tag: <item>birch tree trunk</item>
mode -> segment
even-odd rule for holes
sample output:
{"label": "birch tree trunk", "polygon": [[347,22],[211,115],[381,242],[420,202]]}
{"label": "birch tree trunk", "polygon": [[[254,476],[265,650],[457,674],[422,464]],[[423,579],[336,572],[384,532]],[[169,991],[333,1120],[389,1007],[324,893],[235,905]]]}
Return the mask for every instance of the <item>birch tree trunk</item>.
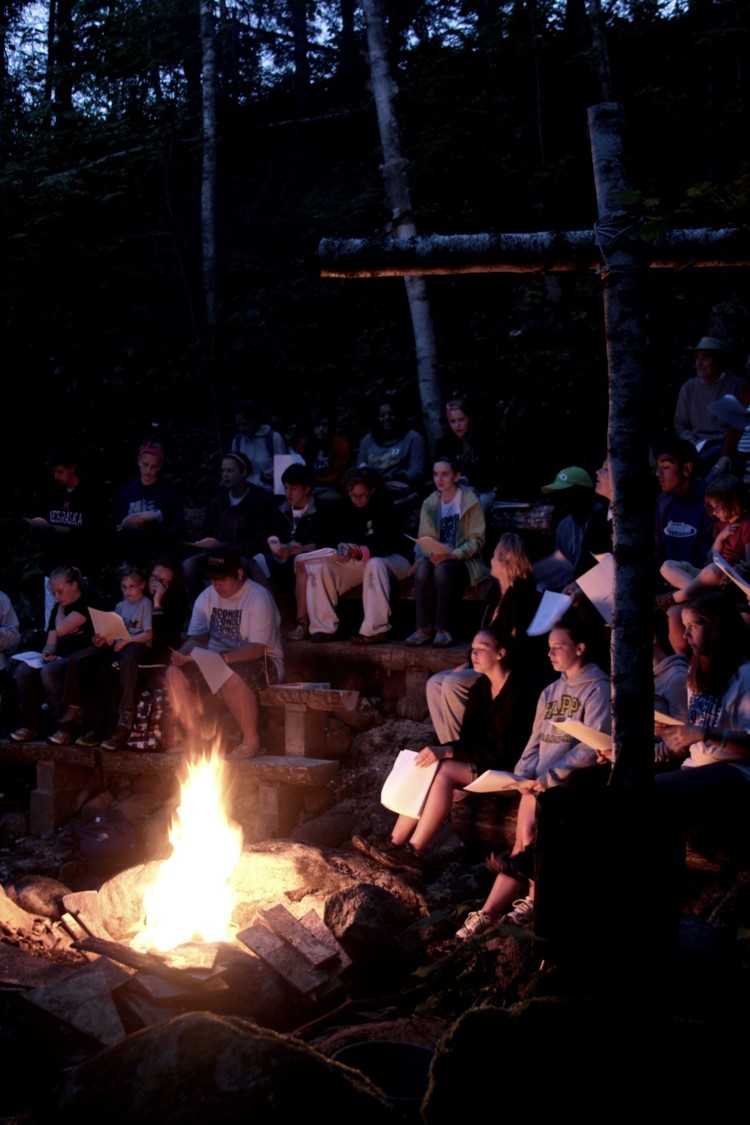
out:
{"label": "birch tree trunk", "polygon": [[[414,220],[405,160],[402,154],[397,120],[393,103],[394,84],[390,73],[383,13],[382,0],[362,0],[366,24],[371,77],[383,157],[382,171],[392,218],[392,234],[399,239],[412,238],[417,232]],[[416,351],[418,384],[428,441],[432,449],[442,434],[441,415],[441,396],[437,372],[437,348],[426,283],[424,276],[408,276],[404,279],[412,323]]]}
{"label": "birch tree trunk", "polygon": [[200,25],[202,60],[202,166],[201,199],[202,273],[206,323],[209,329],[214,329],[218,321],[215,196],[216,192],[216,61],[214,0],[200,0]]}
{"label": "birch tree trunk", "polygon": [[649,430],[645,318],[643,314],[644,257],[630,231],[634,217],[618,209],[617,196],[630,187],[625,160],[623,109],[615,103],[603,103],[589,110],[589,125],[599,219],[598,227],[605,267],[602,276],[609,379],[608,445],[613,493],[614,543],[614,617],[612,635],[613,727],[616,757],[612,783],[647,789],[653,780],[653,675],[652,671],[653,519],[646,434]]}

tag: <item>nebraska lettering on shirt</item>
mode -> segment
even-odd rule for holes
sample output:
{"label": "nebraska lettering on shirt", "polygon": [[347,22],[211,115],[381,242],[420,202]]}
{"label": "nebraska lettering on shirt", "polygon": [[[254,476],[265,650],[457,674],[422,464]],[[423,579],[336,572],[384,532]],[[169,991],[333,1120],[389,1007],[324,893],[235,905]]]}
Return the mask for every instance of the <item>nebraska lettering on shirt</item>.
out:
{"label": "nebraska lettering on shirt", "polygon": [[210,635],[212,639],[227,650],[242,648],[243,642],[240,629],[242,614],[241,609],[224,609],[214,607],[211,612]]}
{"label": "nebraska lettering on shirt", "polygon": [[49,522],[52,524],[59,524],[79,527],[83,526],[83,513],[78,511],[56,510],[50,510],[49,515]]}
{"label": "nebraska lettering on shirt", "polygon": [[544,719],[547,721],[561,721],[575,718],[581,707],[581,702],[578,697],[568,694],[563,694],[559,699],[551,701],[546,705]]}

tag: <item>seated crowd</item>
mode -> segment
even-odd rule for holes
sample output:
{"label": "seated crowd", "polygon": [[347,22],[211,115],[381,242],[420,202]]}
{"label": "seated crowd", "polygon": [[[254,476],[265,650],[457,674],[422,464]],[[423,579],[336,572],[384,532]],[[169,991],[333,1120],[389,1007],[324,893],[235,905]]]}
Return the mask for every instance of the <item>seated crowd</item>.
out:
{"label": "seated crowd", "polygon": [[[556,725],[570,719],[607,734],[611,725],[607,628],[577,582],[612,542],[611,490],[607,460],[593,477],[581,466],[565,466],[542,490],[558,511],[551,553],[534,559],[521,536],[507,531],[488,542],[488,520],[498,483],[493,459],[469,398],[453,394],[446,405],[446,433],[428,467],[424,440],[388,399],[380,403],[356,454],[323,409],[312,411],[281,479],[284,497],[273,495],[274,456],[290,452],[281,437],[246,400],[235,411],[236,436],[221,462],[219,490],[207,505],[201,538],[189,544],[179,488],[164,475],[165,449],[153,439],[139,445],[136,478],[120,490],[114,505],[116,523],[106,535],[106,508],[71,453],[57,450],[48,458],[54,484],[42,514],[25,518],[38,542],[44,574],[46,638],[41,653],[6,659],[19,639],[18,621],[7,595],[0,595],[0,675],[15,663],[16,724],[9,738],[26,743],[49,733],[49,743],[122,750],[132,742],[144,666],[158,666],[176,720],[222,707],[237,728],[232,760],[263,754],[258,726],[258,693],[284,678],[282,629],[287,641],[334,642],[344,637],[340,601],[361,586],[361,624],[350,640],[365,646],[395,640],[392,602],[397,585],[413,575],[415,627],[402,644],[448,648],[467,628],[461,602],[469,588],[487,593],[466,662],[431,676],[425,694],[437,741],[417,754],[415,767],[437,766],[420,818],[399,815],[387,839],[353,837],[354,847],[389,869],[419,875],[429,844],[450,813],[455,794],[488,768],[513,774],[518,813],[513,849],[488,859],[496,879],[483,906],[469,914],[457,935],[461,940],[480,934],[500,919],[521,925],[534,919],[534,853],[538,800],[549,788],[606,783],[611,756]],[[654,510],[654,645],[655,709],[666,718],[654,730],[654,784],[671,830],[670,847],[698,817],[743,797],[750,772],[750,615],[746,596],[724,569],[750,570],[750,497],[730,434],[712,444],[719,461],[709,466],[686,436],[663,437],[652,450],[658,493]],[[572,604],[543,638],[527,633],[544,590],[566,592]],[[98,594],[107,541],[119,566],[118,633]],[[702,363],[695,378],[716,376],[716,363]],[[680,409],[702,402],[699,386]],[[705,336],[696,354],[715,351]]]}

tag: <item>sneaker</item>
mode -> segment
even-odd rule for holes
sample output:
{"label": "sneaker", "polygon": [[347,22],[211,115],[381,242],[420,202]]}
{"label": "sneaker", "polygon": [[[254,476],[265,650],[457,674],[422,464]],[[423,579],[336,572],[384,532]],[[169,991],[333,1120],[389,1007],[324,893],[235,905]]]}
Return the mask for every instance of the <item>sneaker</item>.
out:
{"label": "sneaker", "polygon": [[31,728],[25,727],[21,727],[10,733],[9,737],[13,741],[19,743],[23,743],[36,740],[38,737],[37,731]]}
{"label": "sneaker", "polygon": [[456,933],[456,938],[460,940],[466,940],[470,938],[476,937],[484,933],[494,925],[495,919],[488,913],[481,911],[473,911],[468,914],[463,925]]}
{"label": "sneaker", "polygon": [[109,751],[126,750],[133,726],[134,716],[132,712],[127,711],[123,711],[120,716],[118,725],[115,729],[113,733],[101,742],[101,749]]}
{"label": "sneaker", "polygon": [[534,900],[529,895],[527,897],[515,900],[512,905],[513,909],[502,917],[501,921],[507,924],[518,926],[525,926],[533,922],[534,912]]}
{"label": "sneaker", "polygon": [[434,638],[432,642],[433,647],[440,648],[450,647],[453,643],[452,635],[447,630],[438,630],[435,634]]}
{"label": "sneaker", "polygon": [[62,747],[72,745],[74,741],[74,733],[68,729],[60,728],[47,738],[47,743],[53,745]]}
{"label": "sneaker", "polygon": [[300,620],[296,624],[295,626],[288,629],[285,634],[286,638],[291,641],[300,641],[305,640],[308,636],[309,630],[309,626],[308,622]]}
{"label": "sneaker", "polygon": [[406,646],[417,647],[428,644],[432,639],[433,635],[432,630],[417,628],[405,641]]}
{"label": "sneaker", "polygon": [[353,846],[359,851],[382,866],[390,870],[417,875],[421,875],[423,866],[421,858],[409,842],[399,846],[388,840],[367,840],[355,835],[352,839]]}
{"label": "sneaker", "polygon": [[94,730],[89,730],[76,739],[75,745],[80,748],[92,749],[99,746],[101,740],[99,735]]}

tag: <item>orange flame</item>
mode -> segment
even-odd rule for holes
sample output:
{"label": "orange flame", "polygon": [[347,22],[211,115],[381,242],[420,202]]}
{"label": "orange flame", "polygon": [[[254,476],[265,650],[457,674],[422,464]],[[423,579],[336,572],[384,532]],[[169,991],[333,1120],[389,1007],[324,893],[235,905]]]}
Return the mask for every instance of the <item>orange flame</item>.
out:
{"label": "orange flame", "polygon": [[184,942],[197,941],[209,942],[226,940],[230,935],[229,929],[233,904],[231,878],[242,850],[243,839],[240,826],[230,821],[226,809],[226,766],[215,745],[211,755],[187,762],[187,775],[182,783],[179,806],[169,832],[173,853],[160,867],[156,879],[144,892],[146,925],[133,941],[133,948],[144,950],[169,950]]}

